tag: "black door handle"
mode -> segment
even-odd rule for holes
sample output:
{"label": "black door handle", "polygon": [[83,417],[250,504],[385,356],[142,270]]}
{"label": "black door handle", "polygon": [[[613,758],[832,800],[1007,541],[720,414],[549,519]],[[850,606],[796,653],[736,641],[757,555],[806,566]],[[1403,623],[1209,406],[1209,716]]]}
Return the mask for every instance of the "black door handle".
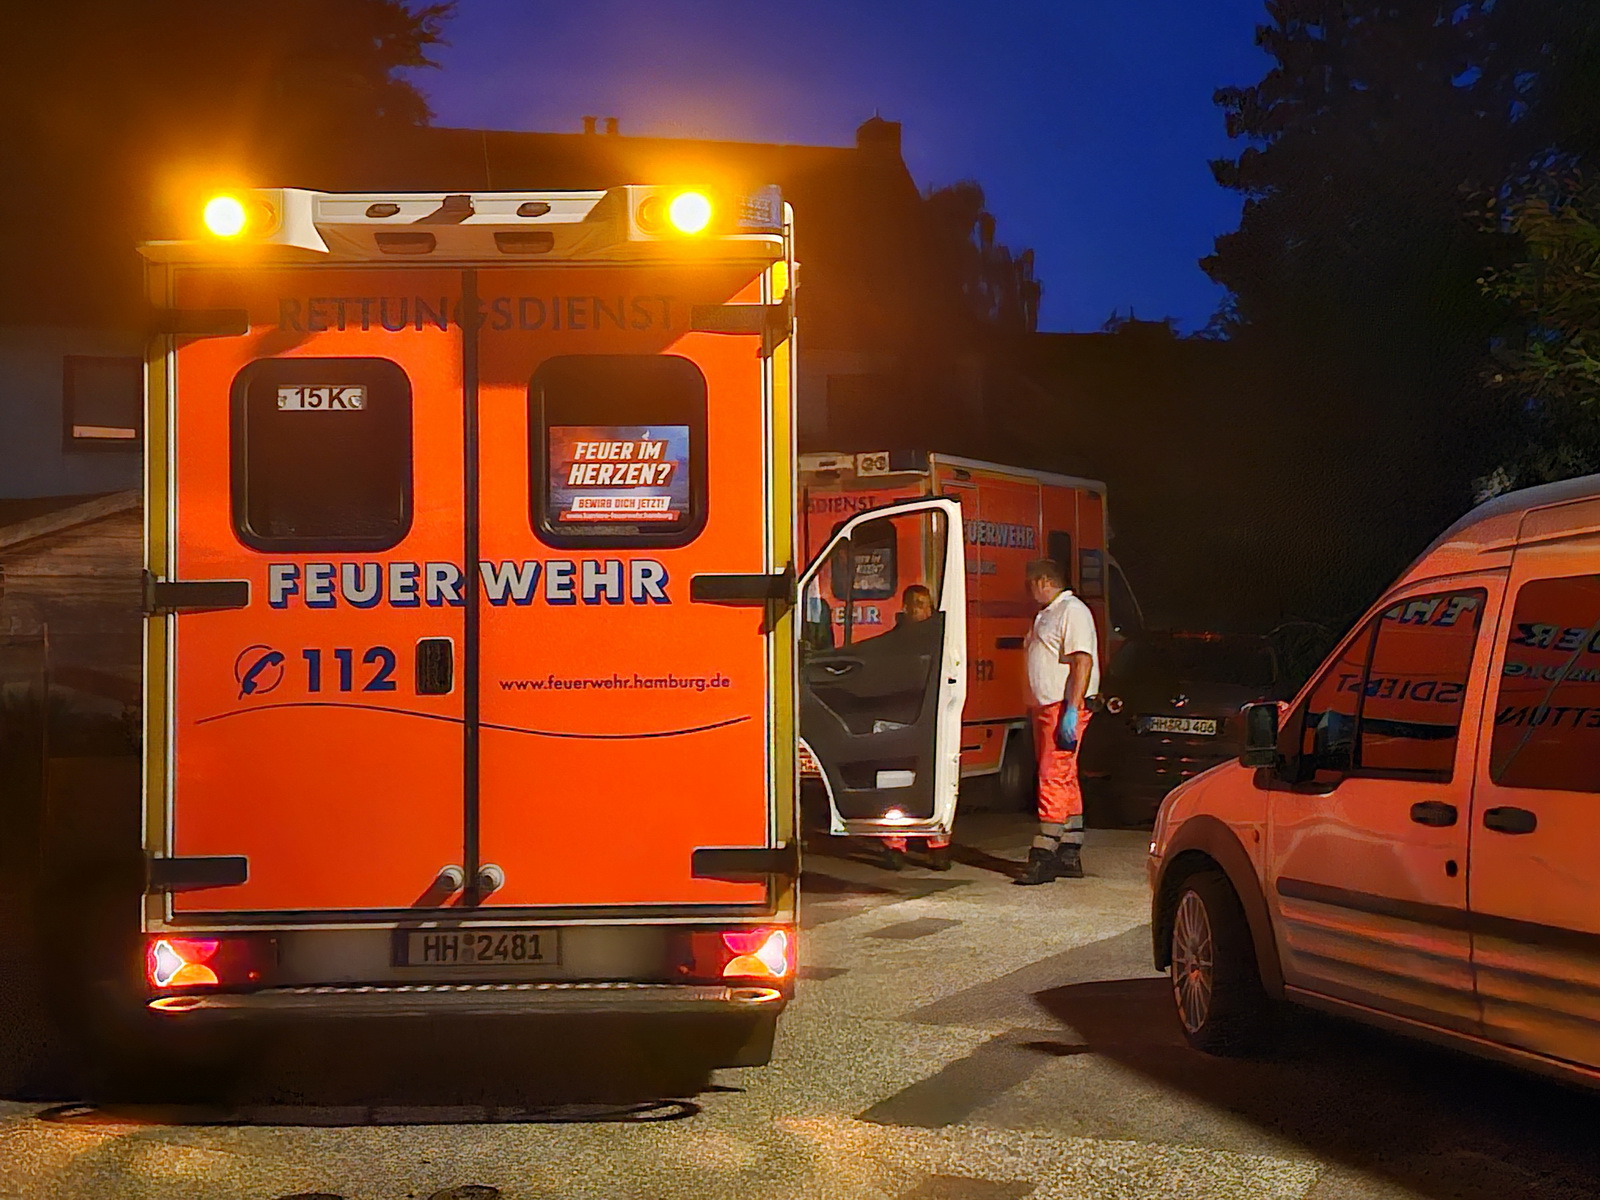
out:
{"label": "black door handle", "polygon": [[1537,817],[1535,813],[1518,807],[1501,806],[1488,809],[1484,814],[1483,823],[1487,829],[1508,834],[1529,834],[1537,828]]}
{"label": "black door handle", "polygon": [[1458,812],[1456,806],[1438,801],[1427,801],[1413,804],[1410,809],[1410,819],[1414,822],[1422,825],[1434,827],[1449,827],[1457,824]]}

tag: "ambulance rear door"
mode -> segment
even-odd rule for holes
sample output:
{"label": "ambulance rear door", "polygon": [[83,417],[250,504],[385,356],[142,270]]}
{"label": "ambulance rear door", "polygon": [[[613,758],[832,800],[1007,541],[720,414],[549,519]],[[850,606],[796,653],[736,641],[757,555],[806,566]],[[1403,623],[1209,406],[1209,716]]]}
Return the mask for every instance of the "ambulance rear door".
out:
{"label": "ambulance rear door", "polygon": [[167,275],[165,302],[173,311],[219,322],[202,336],[176,336],[154,376],[150,580],[152,702],[166,709],[165,770],[146,779],[153,820],[151,884],[168,906],[158,920],[239,922],[401,912],[440,901],[431,891],[443,867],[463,861],[464,698],[461,690],[463,521],[463,350],[460,270],[345,264],[324,266],[205,264],[175,266]]}
{"label": "ambulance rear door", "polygon": [[[831,832],[871,836],[949,834],[953,823],[960,772],[961,716],[966,693],[966,595],[960,503],[941,498],[905,502],[852,517],[840,527],[801,579],[800,721],[802,742],[819,764],[829,798]],[[934,615],[918,622],[897,612],[899,595],[912,583],[930,589]]]}
{"label": "ambulance rear door", "polygon": [[789,461],[787,336],[748,322],[715,332],[720,316],[779,309],[785,266],[776,245],[763,258],[757,246],[740,259],[704,253],[695,261],[500,267],[476,273],[479,308],[476,513],[477,777],[468,812],[475,829],[479,900],[499,914],[692,917],[769,912],[779,899],[763,881],[700,877],[695,870],[696,851],[779,846],[790,838],[792,730],[777,701],[790,690],[789,625],[771,620],[760,589],[792,584],[792,492],[774,464]]}

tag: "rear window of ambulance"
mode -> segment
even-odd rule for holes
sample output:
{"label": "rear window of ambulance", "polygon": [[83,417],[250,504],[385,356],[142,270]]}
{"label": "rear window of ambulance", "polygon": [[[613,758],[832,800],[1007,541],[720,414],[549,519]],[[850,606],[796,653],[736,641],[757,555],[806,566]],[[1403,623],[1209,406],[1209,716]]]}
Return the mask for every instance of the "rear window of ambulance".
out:
{"label": "rear window of ambulance", "polygon": [[549,544],[568,547],[681,545],[693,539],[704,524],[707,501],[705,448],[707,384],[699,369],[687,359],[668,355],[569,355],[546,360],[534,375],[529,385],[531,518],[536,533]]}
{"label": "rear window of ambulance", "polygon": [[257,360],[240,371],[233,384],[231,422],[232,519],[236,533],[250,547],[273,551],[384,550],[399,544],[409,530],[412,514],[412,395],[409,379],[399,365],[384,359],[299,358]]}

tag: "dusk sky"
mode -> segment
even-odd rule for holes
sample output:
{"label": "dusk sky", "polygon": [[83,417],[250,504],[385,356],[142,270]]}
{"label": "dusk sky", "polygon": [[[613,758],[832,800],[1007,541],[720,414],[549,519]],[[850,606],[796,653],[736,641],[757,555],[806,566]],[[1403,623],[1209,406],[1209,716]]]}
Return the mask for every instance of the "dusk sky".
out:
{"label": "dusk sky", "polygon": [[1259,80],[1269,61],[1253,44],[1254,26],[1265,18],[1262,0],[1007,0],[959,4],[951,0],[811,0],[787,7],[736,0],[588,0],[579,6],[531,4],[525,0],[463,0],[435,56],[445,69],[416,76],[443,125],[577,133],[582,115],[616,116],[625,134],[850,145],[856,125],[875,112],[904,124],[904,156],[923,188],[973,177],[984,187],[1002,242],[1036,249],[1044,292],[1041,329],[1098,329],[1114,309],[1151,318],[1172,315],[1187,332],[1206,324],[1222,296],[1195,264],[1218,234],[1236,226],[1240,201],[1213,183],[1207,160],[1233,152],[1210,96],[1216,87]]}

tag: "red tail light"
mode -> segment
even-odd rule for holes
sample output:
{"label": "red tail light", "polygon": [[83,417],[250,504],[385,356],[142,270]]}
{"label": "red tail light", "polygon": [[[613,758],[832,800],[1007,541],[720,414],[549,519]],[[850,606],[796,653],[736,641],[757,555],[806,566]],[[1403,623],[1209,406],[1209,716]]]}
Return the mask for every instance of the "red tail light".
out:
{"label": "red tail light", "polygon": [[702,980],[774,983],[787,983],[792,979],[796,965],[796,936],[793,927],[754,926],[731,930],[695,932],[690,935],[690,961],[684,972]]}
{"label": "red tail light", "polygon": [[722,978],[750,978],[779,980],[788,978],[794,970],[794,939],[792,930],[781,928],[722,933],[722,940],[725,947],[735,956],[722,968]]}
{"label": "red tail light", "polygon": [[160,991],[227,986],[258,986],[263,982],[272,944],[261,939],[248,937],[208,938],[153,936],[148,939],[146,954],[146,980],[152,990]]}

